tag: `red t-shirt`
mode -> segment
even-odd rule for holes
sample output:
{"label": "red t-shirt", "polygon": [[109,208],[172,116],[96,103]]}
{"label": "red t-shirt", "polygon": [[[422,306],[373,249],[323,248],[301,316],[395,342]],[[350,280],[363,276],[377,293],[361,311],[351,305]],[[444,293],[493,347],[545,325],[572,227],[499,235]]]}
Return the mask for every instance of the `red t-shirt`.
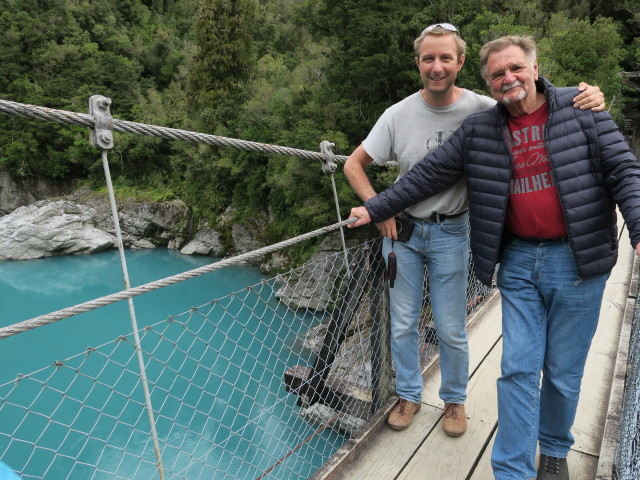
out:
{"label": "red t-shirt", "polygon": [[558,238],[566,236],[566,226],[545,144],[543,139],[544,127],[549,114],[548,102],[544,104],[531,114],[509,117],[508,121],[511,134],[513,166],[509,200],[506,217],[506,228],[518,236],[529,238]]}

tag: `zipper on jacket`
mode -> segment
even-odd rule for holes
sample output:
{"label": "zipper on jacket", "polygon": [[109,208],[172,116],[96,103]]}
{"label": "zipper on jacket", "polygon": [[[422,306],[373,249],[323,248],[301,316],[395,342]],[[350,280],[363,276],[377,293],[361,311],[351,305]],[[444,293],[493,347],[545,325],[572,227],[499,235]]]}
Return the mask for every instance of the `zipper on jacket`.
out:
{"label": "zipper on jacket", "polygon": [[[566,216],[565,206],[560,192],[554,165],[552,161],[551,154],[548,147],[547,138],[549,128],[548,128],[552,115],[551,109],[544,127],[544,132],[543,143],[545,147],[551,168],[551,173],[554,184],[555,184],[559,203],[560,203],[567,234],[567,240],[571,246],[571,238],[569,226]],[[583,281],[579,275],[574,282],[572,286],[577,286]],[[576,267],[579,268],[577,260],[575,258],[575,254],[571,248],[572,256],[576,264]]]}
{"label": "zipper on jacket", "polygon": [[561,194],[559,190],[559,184],[557,180],[554,163],[553,163],[550,151],[548,147],[547,137],[549,130],[548,124],[552,118],[552,113],[550,109],[549,115],[545,123],[544,128],[544,133],[543,142],[549,161],[550,166],[550,170],[554,185],[556,186],[556,190],[559,203],[560,203],[566,230],[567,234],[567,240],[571,245],[571,236],[569,226],[566,215],[566,211],[564,203]]}
{"label": "zipper on jacket", "polygon": [[[511,186],[511,181],[513,177],[513,168],[514,160],[512,155],[513,149],[513,145],[507,117],[503,115],[503,121],[502,132],[505,140],[508,156],[510,160],[509,168],[511,172],[511,176],[507,184],[507,194],[503,217],[501,223],[499,236],[500,242],[502,245],[502,240],[504,233],[504,229]],[[494,272],[497,265],[501,250],[501,245],[496,249],[496,254],[492,261],[493,263],[493,268]]]}

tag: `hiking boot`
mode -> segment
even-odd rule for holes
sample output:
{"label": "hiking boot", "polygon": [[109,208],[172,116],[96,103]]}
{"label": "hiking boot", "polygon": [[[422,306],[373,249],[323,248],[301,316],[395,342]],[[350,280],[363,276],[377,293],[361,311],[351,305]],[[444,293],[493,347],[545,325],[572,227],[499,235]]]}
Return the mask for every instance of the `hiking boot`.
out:
{"label": "hiking boot", "polygon": [[537,473],[537,480],[569,480],[569,473],[566,458],[559,458],[540,454],[539,465]]}
{"label": "hiking boot", "polygon": [[419,411],[421,407],[421,403],[414,403],[404,399],[400,399],[388,417],[388,423],[391,428],[397,430],[403,430],[411,425],[415,413]]}
{"label": "hiking boot", "polygon": [[445,403],[443,426],[443,430],[448,436],[457,437],[465,433],[467,426],[467,420],[464,406],[463,404],[449,403]]}

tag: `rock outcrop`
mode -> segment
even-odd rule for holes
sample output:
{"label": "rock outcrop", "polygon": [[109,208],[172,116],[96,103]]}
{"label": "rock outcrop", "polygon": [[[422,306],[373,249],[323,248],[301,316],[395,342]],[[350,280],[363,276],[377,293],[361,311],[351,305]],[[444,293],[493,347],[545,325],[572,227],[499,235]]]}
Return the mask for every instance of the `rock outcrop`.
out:
{"label": "rock outcrop", "polygon": [[181,253],[187,255],[201,255],[222,256],[224,253],[224,249],[220,239],[220,234],[213,229],[206,227],[199,230],[191,241],[180,250]]}
{"label": "rock outcrop", "polygon": [[[84,190],[79,190],[71,195],[63,197],[38,201],[29,205],[20,207],[0,219],[0,259],[11,260],[29,259],[60,255],[92,253],[115,247],[117,243],[115,229],[107,196]],[[131,248],[154,248],[160,246],[177,245],[184,234],[188,217],[188,208],[183,202],[175,201],[157,203],[125,202],[118,209],[119,219],[124,246]]]}
{"label": "rock outcrop", "polygon": [[318,249],[301,268],[294,270],[283,276],[283,286],[275,293],[284,303],[293,308],[304,308],[316,311],[324,311],[332,301],[333,288],[343,267],[344,258],[337,254],[342,248],[340,233],[335,232],[326,237],[320,244]]}
{"label": "rock outcrop", "polygon": [[10,213],[19,207],[29,205],[39,200],[43,200],[48,198],[62,195],[72,190],[69,185],[51,183],[41,178],[35,178],[28,177],[24,179],[15,180],[9,173],[0,170],[0,215],[5,215]]}
{"label": "rock outcrop", "polygon": [[[17,208],[0,219],[0,260],[20,260],[71,254],[88,254],[117,247],[116,233],[108,196],[85,189],[80,189],[68,195],[41,200]],[[225,256],[251,252],[267,245],[266,234],[271,218],[267,212],[259,212],[249,220],[236,221],[234,212],[231,208],[218,219],[219,228],[231,230],[225,244],[222,240],[222,232],[202,221],[190,231],[190,213],[188,207],[179,200],[164,202],[147,202],[119,199],[117,208],[124,247],[142,249],[161,247],[180,249],[181,253],[189,255]],[[282,285],[276,294],[283,302],[293,308],[306,308],[316,311],[324,310],[331,302],[332,290],[342,268],[342,257],[334,255],[342,249],[339,232],[335,232],[325,238],[318,250],[300,269],[292,270],[281,277]],[[287,249],[255,258],[245,264],[259,267],[264,274],[272,275],[274,271],[287,271],[290,261]],[[27,192],[23,192],[25,202],[31,198]]]}

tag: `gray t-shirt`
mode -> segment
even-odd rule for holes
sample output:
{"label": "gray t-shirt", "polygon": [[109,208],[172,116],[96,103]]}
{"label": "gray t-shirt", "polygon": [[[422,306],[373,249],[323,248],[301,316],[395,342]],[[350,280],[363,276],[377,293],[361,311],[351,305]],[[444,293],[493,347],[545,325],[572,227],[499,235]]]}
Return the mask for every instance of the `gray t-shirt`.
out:
{"label": "gray t-shirt", "polygon": [[[437,149],[461,124],[470,115],[494,106],[496,102],[491,98],[479,95],[465,89],[459,99],[451,105],[440,107],[430,106],[418,91],[388,108],[378,120],[363,143],[363,148],[376,164],[382,165],[389,161],[398,161],[400,172],[398,178],[402,176],[429,153]],[[407,213],[418,218],[426,218],[435,213],[451,215],[464,212],[469,206],[464,178],[448,189],[413,206],[406,209]]]}

